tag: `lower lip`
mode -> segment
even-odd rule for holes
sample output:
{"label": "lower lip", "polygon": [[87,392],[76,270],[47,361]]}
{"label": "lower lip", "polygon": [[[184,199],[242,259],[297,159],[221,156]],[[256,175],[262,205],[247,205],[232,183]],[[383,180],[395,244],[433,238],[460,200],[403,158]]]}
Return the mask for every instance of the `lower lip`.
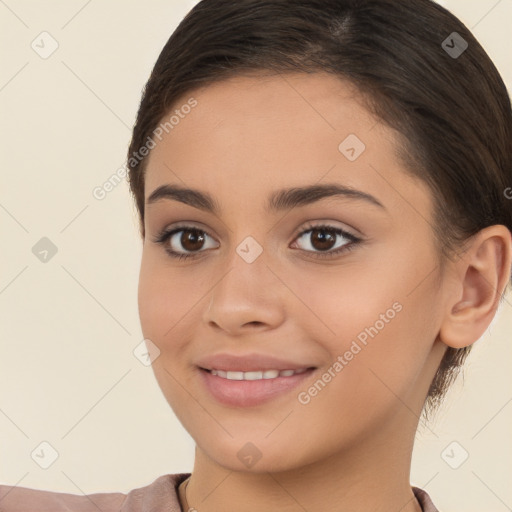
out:
{"label": "lower lip", "polygon": [[311,375],[316,369],[309,369],[305,372],[286,377],[277,377],[272,379],[248,380],[231,380],[214,375],[205,369],[200,369],[202,379],[212,396],[219,402],[225,405],[240,407],[247,407],[259,405],[284,394],[295,388]]}

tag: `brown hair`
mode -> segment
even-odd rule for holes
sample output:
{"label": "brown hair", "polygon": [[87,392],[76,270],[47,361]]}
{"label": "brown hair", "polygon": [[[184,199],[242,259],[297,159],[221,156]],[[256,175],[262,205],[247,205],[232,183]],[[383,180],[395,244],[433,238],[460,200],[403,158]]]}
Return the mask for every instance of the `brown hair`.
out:
{"label": "brown hair", "polygon": [[[128,154],[128,181],[140,216],[142,237],[144,233],[144,179],[147,156],[141,157],[139,150],[152,141],[153,132],[180,98],[194,90],[224,79],[254,71],[281,72],[329,72],[355,85],[366,99],[368,108],[386,124],[402,135],[397,151],[411,175],[423,180],[431,190],[435,206],[434,233],[440,256],[453,258],[465,241],[485,227],[501,223],[512,231],[512,203],[504,193],[512,184],[512,109],[507,90],[495,66],[468,28],[452,14],[431,0],[236,0],[202,0],[185,17],[164,46],[144,89]],[[431,384],[426,403],[428,410],[437,406],[472,347],[457,349],[449,347]]]}

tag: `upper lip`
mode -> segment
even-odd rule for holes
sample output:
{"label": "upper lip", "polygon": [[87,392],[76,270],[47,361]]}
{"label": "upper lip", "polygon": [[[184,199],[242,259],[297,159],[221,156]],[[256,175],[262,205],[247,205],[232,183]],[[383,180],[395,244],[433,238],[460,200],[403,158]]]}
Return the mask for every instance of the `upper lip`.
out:
{"label": "upper lip", "polygon": [[230,371],[239,371],[276,370],[296,370],[304,368],[311,368],[313,365],[306,363],[293,362],[268,355],[254,353],[243,356],[237,356],[226,353],[222,353],[201,358],[196,364],[203,369],[211,370],[212,369]]}

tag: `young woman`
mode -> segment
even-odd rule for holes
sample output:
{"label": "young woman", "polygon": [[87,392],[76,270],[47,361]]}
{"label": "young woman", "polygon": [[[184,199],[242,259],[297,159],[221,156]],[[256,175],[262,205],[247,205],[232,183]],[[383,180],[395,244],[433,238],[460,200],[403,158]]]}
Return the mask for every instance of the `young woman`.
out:
{"label": "young woman", "polygon": [[193,472],[167,475],[127,494],[107,493],[82,496],[0,486],[0,507],[6,511],[23,510],[182,511],[317,511],[436,512],[428,493],[410,485],[410,462],[419,415],[436,407],[473,345],[486,331],[510,282],[512,255],[512,204],[507,195],[512,179],[512,111],[507,91],[495,67],[468,29],[450,13],[430,0],[203,0],[186,16],[163,49],[145,88],[128,154],[129,182],[139,212],[143,251],[139,287],[140,320],[158,384],[172,409],[197,444]]}

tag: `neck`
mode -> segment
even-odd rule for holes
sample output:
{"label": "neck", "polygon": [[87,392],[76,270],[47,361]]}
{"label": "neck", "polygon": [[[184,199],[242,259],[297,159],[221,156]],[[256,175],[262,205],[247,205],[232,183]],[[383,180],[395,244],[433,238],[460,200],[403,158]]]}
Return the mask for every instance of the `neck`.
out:
{"label": "neck", "polygon": [[365,444],[356,443],[357,449],[346,449],[310,464],[286,471],[274,472],[267,471],[259,472],[239,471],[220,466],[197,446],[194,467],[186,492],[188,507],[204,512],[212,512],[220,510],[227,512],[242,510],[246,512],[259,512],[263,510],[270,512],[302,512],[306,510],[323,510],[361,512],[371,510],[377,512],[388,512],[392,510],[403,512],[421,512],[421,508],[414,496],[409,480],[413,435],[407,439],[396,435],[396,429],[393,434],[384,432],[378,438],[369,436],[372,441]]}

